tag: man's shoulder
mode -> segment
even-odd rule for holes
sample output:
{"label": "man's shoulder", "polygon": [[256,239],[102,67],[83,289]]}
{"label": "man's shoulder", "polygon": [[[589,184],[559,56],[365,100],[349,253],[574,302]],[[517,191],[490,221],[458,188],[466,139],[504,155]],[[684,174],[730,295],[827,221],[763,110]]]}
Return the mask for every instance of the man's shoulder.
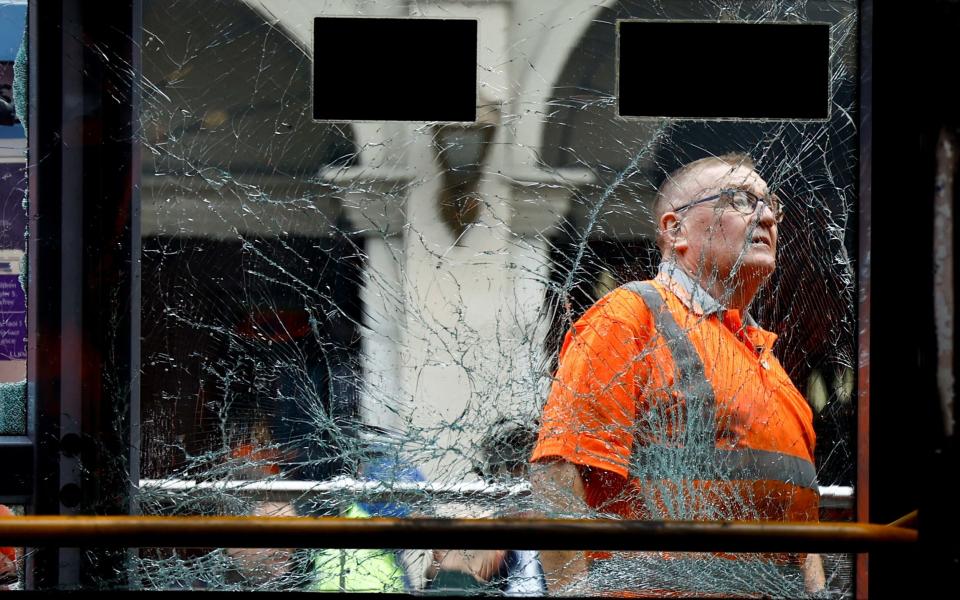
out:
{"label": "man's shoulder", "polygon": [[659,289],[659,284],[651,280],[642,282],[634,282],[615,288],[603,296],[582,315],[577,324],[585,325],[599,321],[610,320],[632,327],[646,327],[652,323],[650,310],[640,295],[633,288],[640,284],[650,284]]}

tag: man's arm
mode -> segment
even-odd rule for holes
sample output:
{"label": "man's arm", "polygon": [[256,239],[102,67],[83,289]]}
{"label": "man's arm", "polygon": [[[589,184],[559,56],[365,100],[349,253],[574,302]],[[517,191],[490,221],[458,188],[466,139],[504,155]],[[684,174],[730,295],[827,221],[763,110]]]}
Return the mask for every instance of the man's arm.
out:
{"label": "man's arm", "polygon": [[507,554],[507,550],[433,550],[433,561],[426,573],[427,579],[431,581],[427,588],[437,589],[445,587],[438,581],[446,574],[458,574],[469,575],[474,580],[465,582],[462,577],[454,580],[460,585],[466,585],[469,589],[477,588],[481,589],[492,580],[501,571]]}
{"label": "man's arm", "polygon": [[[586,502],[586,492],[584,482],[576,465],[562,460],[533,465],[531,476],[534,492],[545,505],[555,512],[588,514],[589,508]],[[587,574],[587,563],[583,551],[543,551],[540,556],[549,592],[554,593],[584,579]]]}
{"label": "man's arm", "polygon": [[[258,581],[266,581],[283,576],[292,569],[291,559],[294,549],[290,548],[226,548],[226,554],[234,560],[237,568],[246,578]],[[252,516],[276,516],[283,517],[296,516],[296,511],[292,504],[285,502],[262,501],[255,503]]]}
{"label": "man's arm", "polygon": [[808,593],[816,594],[824,591],[826,587],[825,575],[821,556],[818,554],[808,554],[803,565],[803,570],[805,589]]}

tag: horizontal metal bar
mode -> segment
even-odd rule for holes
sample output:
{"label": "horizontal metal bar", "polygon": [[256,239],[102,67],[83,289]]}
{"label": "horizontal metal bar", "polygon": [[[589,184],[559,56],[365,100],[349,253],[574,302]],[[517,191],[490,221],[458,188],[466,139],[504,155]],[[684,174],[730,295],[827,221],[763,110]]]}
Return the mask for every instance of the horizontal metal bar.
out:
{"label": "horizontal metal bar", "polygon": [[[384,500],[405,501],[429,499],[460,502],[473,499],[494,499],[529,496],[532,487],[527,482],[510,485],[492,485],[482,482],[455,483],[419,482],[383,482],[339,477],[328,481],[254,480],[204,481],[177,479],[146,479],[140,481],[140,490],[144,492],[177,494],[192,492],[228,492],[260,500],[279,501],[288,501],[313,495],[356,495],[370,501]],[[825,508],[853,508],[854,490],[848,486],[820,486],[820,505]]]}
{"label": "horizontal metal bar", "polygon": [[834,508],[853,509],[855,498],[854,488],[851,486],[830,485],[830,486],[819,486],[820,504],[821,508]]}
{"label": "horizontal metal bar", "polygon": [[161,494],[177,495],[201,492],[205,494],[212,492],[229,493],[253,499],[271,501],[290,501],[315,496],[331,496],[351,501],[358,497],[368,501],[416,502],[428,499],[440,502],[460,502],[472,500],[493,500],[511,497],[524,497],[530,495],[531,487],[527,482],[514,485],[491,485],[484,482],[473,482],[450,484],[431,482],[386,482],[339,477],[325,481],[251,480],[203,481],[169,479],[140,481],[139,489],[154,496]]}
{"label": "horizontal metal bar", "polygon": [[32,447],[32,442],[28,436],[24,435],[0,435],[0,448],[5,447]]}
{"label": "horizontal metal bar", "polygon": [[0,518],[0,546],[123,547],[404,548],[586,550],[636,550],[756,552],[811,552],[854,553],[901,547],[917,543],[917,531],[889,526],[854,523],[704,522],[547,519],[406,519],[378,518],[364,519],[293,517],[164,517],[102,516],[88,517],[32,516]]}

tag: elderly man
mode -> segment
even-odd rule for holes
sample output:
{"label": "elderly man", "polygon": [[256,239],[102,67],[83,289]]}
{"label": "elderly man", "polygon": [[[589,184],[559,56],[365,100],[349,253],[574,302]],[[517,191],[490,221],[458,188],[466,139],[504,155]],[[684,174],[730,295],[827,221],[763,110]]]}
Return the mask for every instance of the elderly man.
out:
{"label": "elderly man", "polygon": [[[538,463],[533,485],[561,511],[611,514],[630,519],[726,520],[817,520],[818,512],[812,412],[771,351],[777,336],[760,328],[746,312],[753,298],[776,267],[777,228],[785,208],[755,171],[749,156],[734,154],[697,160],[670,174],[660,189],[653,209],[663,261],[655,280],[629,283],[604,296],[576,322],[566,336],[532,460]],[[587,589],[617,591],[792,595],[823,589],[823,570],[818,556],[636,553],[616,554],[542,553],[551,592],[585,580],[588,567],[598,575],[588,578]]]}

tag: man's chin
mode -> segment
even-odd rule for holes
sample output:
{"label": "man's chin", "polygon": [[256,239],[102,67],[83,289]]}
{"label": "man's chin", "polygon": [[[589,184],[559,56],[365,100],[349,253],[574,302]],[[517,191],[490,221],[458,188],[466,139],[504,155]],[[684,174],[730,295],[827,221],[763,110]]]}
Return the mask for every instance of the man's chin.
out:
{"label": "man's chin", "polygon": [[762,283],[773,274],[776,268],[776,264],[774,260],[758,260],[756,261],[745,261],[740,268],[739,273],[741,279],[746,279]]}

